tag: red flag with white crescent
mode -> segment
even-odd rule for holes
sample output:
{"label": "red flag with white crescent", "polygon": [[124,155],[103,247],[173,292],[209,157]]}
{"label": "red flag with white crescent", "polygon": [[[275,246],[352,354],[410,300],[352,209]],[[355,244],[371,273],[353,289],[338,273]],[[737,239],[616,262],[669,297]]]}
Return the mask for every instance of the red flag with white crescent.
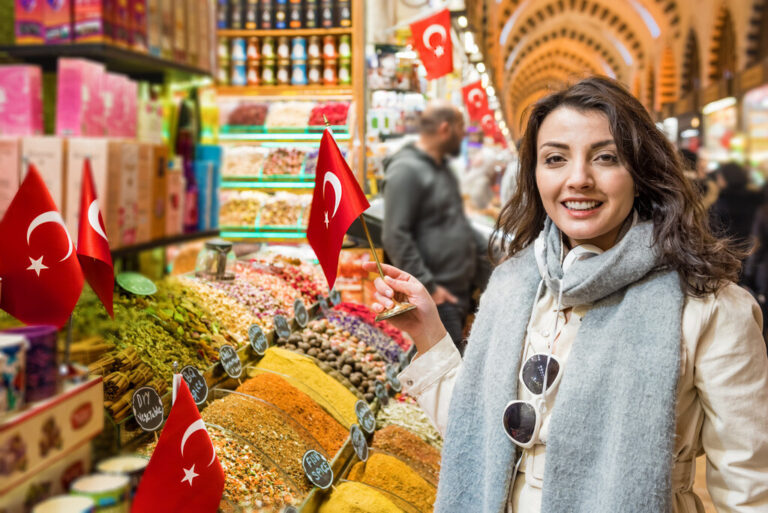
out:
{"label": "red flag with white crescent", "polygon": [[225,474],[216,454],[215,449],[186,382],[182,379],[179,383],[177,396],[150,460],[139,484],[131,509],[132,513],[162,512],[167,513],[209,513],[218,511],[225,484]]}
{"label": "red flag with white crescent", "polygon": [[91,171],[90,159],[85,158],[83,168],[77,253],[85,278],[101,301],[110,316],[114,317],[113,308],[114,272],[110,249],[104,223],[101,214]]}
{"label": "red flag with white crescent", "polygon": [[450,19],[450,13],[449,9],[444,9],[428,17],[410,24],[414,45],[427,72],[427,80],[436,79],[453,71],[453,60]]}
{"label": "red flag with white crescent", "polygon": [[336,278],[339,254],[341,250],[343,239],[352,222],[370,206],[357,181],[339,149],[330,130],[326,128],[321,140],[316,169],[315,185],[307,230],[307,237],[310,245],[313,249],[324,272],[329,288],[333,287]]}
{"label": "red flag with white crescent", "polygon": [[495,133],[498,129],[496,121],[494,112],[487,109],[482,115],[480,120],[482,129],[486,136],[493,137]]}
{"label": "red flag with white crescent", "polygon": [[33,164],[29,164],[29,170],[0,223],[0,240],[3,244],[3,250],[0,256],[0,277],[2,281],[0,308],[27,324],[51,324],[60,328],[66,323],[78,300],[83,286],[83,275],[74,249],[74,245],[63,220],[43,180]]}
{"label": "red flag with white crescent", "polygon": [[488,109],[488,98],[485,90],[482,85],[483,84],[479,80],[462,87],[462,91],[464,100],[470,120],[476,121],[480,121],[483,115]]}

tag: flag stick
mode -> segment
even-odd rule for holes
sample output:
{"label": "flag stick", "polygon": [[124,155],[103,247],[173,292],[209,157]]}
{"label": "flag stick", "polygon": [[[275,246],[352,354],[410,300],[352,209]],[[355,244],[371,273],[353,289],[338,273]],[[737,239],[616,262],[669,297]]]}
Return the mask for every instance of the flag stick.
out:
{"label": "flag stick", "polygon": [[66,343],[65,350],[65,363],[68,373],[71,365],[71,347],[73,335],[73,324],[72,315],[70,314],[67,325]]}

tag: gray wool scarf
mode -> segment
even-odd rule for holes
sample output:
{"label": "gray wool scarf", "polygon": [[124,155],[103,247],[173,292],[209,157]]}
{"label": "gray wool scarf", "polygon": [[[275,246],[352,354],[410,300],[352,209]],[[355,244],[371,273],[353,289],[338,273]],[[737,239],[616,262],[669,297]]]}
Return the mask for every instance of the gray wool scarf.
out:
{"label": "gray wool scarf", "polygon": [[658,255],[652,243],[652,223],[643,221],[631,227],[614,247],[599,255],[573,263],[564,277],[561,262],[561,235],[550,219],[534,244],[497,267],[481,302],[451,399],[435,512],[503,513],[506,506],[517,449],[504,432],[501,419],[506,404],[517,397],[519,368],[529,319],[540,279],[556,295],[562,286],[563,306],[592,304],[581,324],[564,369],[550,423],[544,479],[542,513],[660,513],[670,509],[677,381],[678,377],[683,295],[678,273],[660,268]]}

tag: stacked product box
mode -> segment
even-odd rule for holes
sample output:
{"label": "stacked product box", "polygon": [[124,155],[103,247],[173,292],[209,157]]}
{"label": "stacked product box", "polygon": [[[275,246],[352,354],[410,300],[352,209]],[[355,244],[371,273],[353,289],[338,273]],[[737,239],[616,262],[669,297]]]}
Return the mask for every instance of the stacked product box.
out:
{"label": "stacked product box", "polygon": [[42,82],[42,75],[40,67],[29,65],[9,65],[0,67],[0,136],[9,135],[21,136],[32,135],[39,135],[43,133]]}
{"label": "stacked product box", "polygon": [[111,119],[105,111],[104,94],[108,89],[105,80],[105,65],[84,59],[70,58],[61,58],[58,62],[56,116],[56,134],[64,136],[100,136],[105,134],[105,119]]}
{"label": "stacked product box", "polygon": [[3,217],[20,184],[21,160],[21,152],[20,139],[11,137],[7,138],[0,137],[0,220]]}
{"label": "stacked product box", "polygon": [[74,0],[59,0],[57,1],[49,1],[39,2],[43,4],[45,39],[46,44],[63,44],[70,43],[73,38],[73,18]]}

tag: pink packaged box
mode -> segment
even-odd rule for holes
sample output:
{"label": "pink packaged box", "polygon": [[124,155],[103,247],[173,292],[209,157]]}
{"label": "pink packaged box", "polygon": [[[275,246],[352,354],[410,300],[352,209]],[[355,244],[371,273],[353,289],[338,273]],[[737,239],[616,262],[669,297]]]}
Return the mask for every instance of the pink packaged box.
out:
{"label": "pink packaged box", "polygon": [[44,1],[36,0],[15,0],[15,28],[16,44],[41,44],[45,42],[44,27],[44,18],[43,7]]}
{"label": "pink packaged box", "polygon": [[42,2],[44,6],[45,40],[47,44],[54,44],[71,43],[73,36],[73,7],[74,0],[56,0]]}
{"label": "pink packaged box", "polygon": [[58,63],[57,92],[56,135],[94,136],[103,135],[103,111],[100,91],[105,67],[101,64],[83,59],[61,58]]}
{"label": "pink packaged box", "polygon": [[126,83],[125,104],[125,117],[126,137],[134,139],[137,137],[137,126],[138,104],[138,83],[130,80]]}
{"label": "pink packaged box", "polygon": [[105,127],[106,136],[115,137],[129,137],[126,127],[126,114],[128,111],[126,94],[129,92],[130,87],[128,78],[123,75],[112,73],[106,73],[104,87],[103,86],[104,113],[105,119],[109,120]]}
{"label": "pink packaged box", "polygon": [[11,65],[7,66],[0,66],[0,135],[17,135],[21,136],[34,135],[39,135],[43,133],[42,90],[42,75],[40,67],[29,65]]}
{"label": "pink packaged box", "polygon": [[0,218],[1,220],[16,193],[20,184],[21,158],[21,153],[20,140],[17,138],[0,138]]}

